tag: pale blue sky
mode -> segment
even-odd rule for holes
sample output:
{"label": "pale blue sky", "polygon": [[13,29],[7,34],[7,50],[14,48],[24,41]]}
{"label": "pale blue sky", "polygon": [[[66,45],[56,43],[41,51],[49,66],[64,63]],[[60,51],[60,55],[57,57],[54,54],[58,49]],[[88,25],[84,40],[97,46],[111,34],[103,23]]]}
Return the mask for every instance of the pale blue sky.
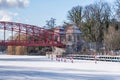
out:
{"label": "pale blue sky", "polygon": [[[30,3],[27,3],[27,6],[23,7],[25,6],[20,7],[15,5],[10,8],[2,8],[2,11],[0,11],[0,17],[3,21],[5,19],[9,21],[13,21],[17,22],[26,23],[34,25],[44,26],[46,24],[46,20],[48,20],[52,17],[56,19],[56,24],[58,25],[62,25],[65,20],[66,22],[67,18],[67,14],[68,10],[69,10],[73,7],[79,5],[83,6],[96,2],[94,1],[99,1],[97,0],[20,0],[24,2],[25,1]],[[111,3],[115,0],[104,0]],[[5,14],[7,15],[3,18],[3,16],[1,16],[2,14],[6,15]],[[15,0],[14,0],[12,1],[17,1]]]}

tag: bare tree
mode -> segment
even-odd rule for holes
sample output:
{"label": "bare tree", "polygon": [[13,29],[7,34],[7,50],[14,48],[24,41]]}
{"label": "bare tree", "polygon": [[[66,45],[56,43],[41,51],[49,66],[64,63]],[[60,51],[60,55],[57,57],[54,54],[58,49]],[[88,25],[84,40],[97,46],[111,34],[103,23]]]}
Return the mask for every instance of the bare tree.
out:
{"label": "bare tree", "polygon": [[55,23],[56,19],[52,18],[51,19],[46,21],[46,24],[49,29],[55,28],[56,23],[55,25]]}
{"label": "bare tree", "polygon": [[120,19],[120,0],[116,0],[117,11],[116,12],[117,15]]}
{"label": "bare tree", "polygon": [[76,24],[76,26],[78,26],[81,31],[82,24],[83,14],[83,8],[80,6],[75,6],[77,7],[73,7],[70,11],[69,9],[67,18],[74,24]]}
{"label": "bare tree", "polygon": [[110,17],[111,13],[110,15],[111,11],[110,7],[107,3],[103,2],[97,2],[99,3],[92,4],[85,7],[84,14],[85,14],[84,17],[84,22],[83,33],[85,37],[88,40],[92,42],[96,42],[96,46],[97,50],[98,50],[100,46],[99,45],[103,42],[104,38],[103,40],[104,36],[104,30],[107,30],[108,27],[110,22]]}
{"label": "bare tree", "polygon": [[120,35],[120,29],[116,29],[115,26],[111,25],[108,30],[108,32],[105,32],[105,34],[104,39],[107,50],[119,50],[120,48],[120,44],[119,46],[120,42],[120,38],[119,33]]}

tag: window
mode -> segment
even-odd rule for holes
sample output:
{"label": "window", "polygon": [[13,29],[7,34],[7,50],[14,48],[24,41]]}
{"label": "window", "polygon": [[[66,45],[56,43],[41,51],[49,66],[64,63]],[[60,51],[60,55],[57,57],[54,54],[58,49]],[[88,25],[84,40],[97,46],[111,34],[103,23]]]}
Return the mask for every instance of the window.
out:
{"label": "window", "polygon": [[72,36],[70,35],[68,35],[68,41],[72,41]]}

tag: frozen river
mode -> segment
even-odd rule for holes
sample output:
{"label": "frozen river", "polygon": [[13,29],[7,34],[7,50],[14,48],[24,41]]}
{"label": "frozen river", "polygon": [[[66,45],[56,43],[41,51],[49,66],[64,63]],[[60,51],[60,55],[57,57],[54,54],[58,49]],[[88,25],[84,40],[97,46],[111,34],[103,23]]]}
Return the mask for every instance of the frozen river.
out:
{"label": "frozen river", "polygon": [[0,55],[0,80],[120,80],[120,62],[104,62],[100,61],[96,63],[94,62],[96,61],[87,61],[83,60],[75,61],[72,63],[68,59],[67,62],[57,62],[59,61],[49,59],[44,56],[22,56],[4,55]]}

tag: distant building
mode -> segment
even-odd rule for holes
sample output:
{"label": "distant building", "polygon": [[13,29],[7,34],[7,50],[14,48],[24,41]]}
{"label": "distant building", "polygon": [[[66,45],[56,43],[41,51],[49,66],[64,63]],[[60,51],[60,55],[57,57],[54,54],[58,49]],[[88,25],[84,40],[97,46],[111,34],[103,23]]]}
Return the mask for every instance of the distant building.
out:
{"label": "distant building", "polygon": [[78,27],[72,24],[69,25],[61,26],[55,28],[54,31],[55,32],[56,32],[60,34],[60,38],[57,39],[62,40],[60,41],[66,45],[66,51],[69,53],[75,53],[80,51],[81,49],[81,44],[82,46],[81,39],[81,34],[82,34],[80,30],[79,31]]}

